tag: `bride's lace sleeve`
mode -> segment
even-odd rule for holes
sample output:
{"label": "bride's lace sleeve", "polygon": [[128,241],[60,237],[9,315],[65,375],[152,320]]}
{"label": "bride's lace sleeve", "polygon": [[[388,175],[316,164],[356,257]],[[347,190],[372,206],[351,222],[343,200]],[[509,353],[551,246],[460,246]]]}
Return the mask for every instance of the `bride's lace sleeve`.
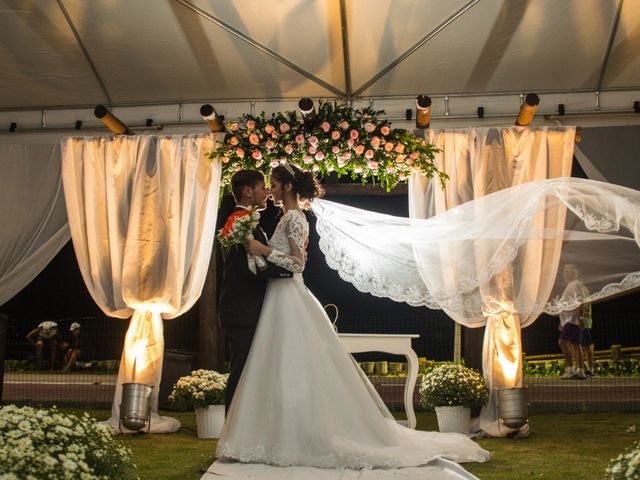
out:
{"label": "bride's lace sleeve", "polygon": [[287,218],[284,230],[290,247],[291,255],[288,255],[274,248],[267,258],[268,261],[282,268],[295,273],[302,273],[304,269],[306,260],[305,249],[305,244],[308,236],[308,232],[306,226],[306,220],[300,215],[292,215]]}

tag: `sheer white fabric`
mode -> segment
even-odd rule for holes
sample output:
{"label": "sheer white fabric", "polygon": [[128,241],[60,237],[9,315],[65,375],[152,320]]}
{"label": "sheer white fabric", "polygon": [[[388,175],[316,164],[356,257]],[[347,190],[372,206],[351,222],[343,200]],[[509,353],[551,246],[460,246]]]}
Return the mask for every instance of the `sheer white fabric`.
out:
{"label": "sheer white fabric", "polygon": [[4,304],[31,282],[44,268],[67,242],[70,236],[61,182],[59,145],[17,143],[15,144],[0,144],[0,222],[2,229],[0,236],[0,305]]}
{"label": "sheer white fabric", "polygon": [[[500,127],[436,130],[432,129],[425,132],[427,140],[441,150],[434,159],[436,166],[451,177],[444,190],[440,184],[420,176],[414,176],[409,184],[410,217],[415,218],[427,218],[461,204],[499,190],[531,181],[570,175],[573,157],[575,132],[573,127],[531,127]],[[560,240],[548,238],[534,244],[530,243],[516,264],[510,264],[508,258],[503,272],[480,287],[482,296],[493,299],[491,308],[482,311],[488,323],[484,333],[483,370],[491,392],[489,402],[480,415],[480,429],[492,435],[502,435],[509,433],[509,429],[499,428],[496,407],[496,388],[520,387],[522,383],[521,346],[520,324],[529,324],[538,314],[527,309],[514,311],[513,296],[515,291],[521,303],[533,304],[545,301],[549,293],[545,288],[549,285],[539,280],[557,269],[561,244]],[[550,210],[537,214],[534,220],[538,226],[550,229],[563,228],[564,210]],[[481,268],[497,261],[501,264],[506,259],[494,258],[492,249],[483,244],[477,244],[474,249],[473,262]],[[448,273],[450,283],[462,282],[463,272],[451,266]],[[526,267],[526,276],[519,277],[517,266]],[[448,255],[448,246],[442,246],[444,257]],[[509,268],[516,267],[516,278]],[[456,334],[461,328],[456,324]]]}
{"label": "sheer white fabric", "polygon": [[94,300],[107,315],[120,318],[132,316],[125,340],[111,417],[107,423],[117,430],[123,382],[137,382],[153,385],[151,432],[175,431],[180,425],[176,419],[157,416],[157,402],[164,348],[162,320],[177,317],[191,308],[201,293],[207,270],[214,237],[220,184],[221,165],[210,163],[207,156],[224,134],[210,135],[136,136],[105,138],[67,138],[62,141],[63,179],[71,234],[78,262],[86,285]]}
{"label": "sheer white fabric", "polygon": [[[270,280],[250,353],[232,403],[217,449],[217,455],[227,459],[281,466],[300,466],[322,468],[345,468],[406,467],[424,465],[439,458],[446,458],[456,461],[485,461],[490,454],[464,435],[415,431],[399,425],[393,418],[339,340],[322,306],[303,284],[299,257],[292,250],[302,248],[308,236],[308,223],[299,211],[289,211],[281,220],[268,244],[279,252],[275,257],[286,259],[280,263],[294,272],[294,278]],[[464,472],[463,468],[457,467],[455,471]]]}

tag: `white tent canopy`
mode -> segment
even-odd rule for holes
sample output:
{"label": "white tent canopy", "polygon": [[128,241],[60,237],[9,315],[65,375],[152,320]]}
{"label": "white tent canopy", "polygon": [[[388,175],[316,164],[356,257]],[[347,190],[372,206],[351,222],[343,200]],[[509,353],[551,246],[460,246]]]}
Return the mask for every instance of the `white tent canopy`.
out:
{"label": "white tent canopy", "polygon": [[251,111],[291,109],[299,97],[344,99],[386,110],[392,118],[403,118],[415,94],[429,94],[434,100],[433,117],[472,117],[477,125],[476,108],[483,105],[486,116],[514,114],[519,109],[521,93],[538,92],[543,99],[538,112],[552,114],[564,102],[567,112],[632,111],[633,101],[640,99],[640,0],[275,0],[237,0],[232,2],[209,0],[0,0],[0,62],[4,69],[0,81],[0,126],[15,121],[22,128],[72,126],[75,120],[96,124],[90,109],[98,103],[117,108],[121,117],[142,124],[147,117],[159,122],[198,121],[198,105],[204,102],[215,103],[218,112],[230,118]]}

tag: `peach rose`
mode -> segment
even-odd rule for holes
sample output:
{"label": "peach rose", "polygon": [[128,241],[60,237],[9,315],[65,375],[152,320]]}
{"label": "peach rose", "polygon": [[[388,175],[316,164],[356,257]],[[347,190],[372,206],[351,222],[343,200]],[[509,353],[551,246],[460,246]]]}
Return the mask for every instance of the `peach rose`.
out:
{"label": "peach rose", "polygon": [[290,126],[288,123],[282,123],[280,126],[280,131],[283,133],[285,133],[290,130],[291,127]]}
{"label": "peach rose", "polygon": [[278,160],[273,159],[273,160],[270,161],[270,164],[271,168],[275,168],[276,167],[280,164]]}
{"label": "peach rose", "polygon": [[238,141],[237,137],[234,136],[230,138],[230,144],[234,146],[238,145],[239,141]]}
{"label": "peach rose", "polygon": [[249,136],[249,140],[252,145],[258,145],[259,143],[259,138],[256,134],[252,134]]}
{"label": "peach rose", "polygon": [[236,155],[240,158],[244,158],[245,157],[245,153],[243,149],[237,149],[236,151]]}
{"label": "peach rose", "polygon": [[340,150],[338,146],[333,146],[332,148],[332,152],[335,154],[337,154]]}
{"label": "peach rose", "polygon": [[273,125],[267,124],[265,127],[265,132],[269,134],[271,134],[275,129]]}
{"label": "peach rose", "polygon": [[334,140],[338,140],[340,138],[340,134],[337,130],[333,130],[331,134],[331,138]]}
{"label": "peach rose", "polygon": [[395,146],[395,150],[396,152],[401,154],[404,153],[405,148],[404,144],[400,143],[399,143]]}
{"label": "peach rose", "polygon": [[302,144],[304,141],[304,136],[302,134],[298,134],[295,138],[295,142],[298,144]]}
{"label": "peach rose", "polygon": [[372,159],[374,157],[374,153],[373,150],[370,149],[365,152],[365,157],[368,159]]}
{"label": "peach rose", "polygon": [[374,147],[378,147],[380,144],[380,138],[376,136],[374,136],[371,140],[371,145]]}
{"label": "peach rose", "polygon": [[317,149],[315,146],[310,146],[308,149],[308,153],[312,154],[312,155],[316,153]]}
{"label": "peach rose", "polygon": [[343,120],[344,121],[341,121],[339,125],[342,130],[347,130],[349,128],[349,124],[348,122]]}
{"label": "peach rose", "polygon": [[373,170],[377,170],[379,165],[377,164],[379,163],[373,160],[369,160],[368,163],[369,168]]}
{"label": "peach rose", "polygon": [[366,148],[362,145],[358,145],[355,150],[356,155],[362,155],[365,149]]}
{"label": "peach rose", "polygon": [[290,145],[286,145],[284,149],[286,153],[290,155],[292,152],[293,154],[293,147]]}
{"label": "peach rose", "polygon": [[331,125],[327,122],[326,121],[321,124],[321,129],[326,133],[328,133],[331,127]]}
{"label": "peach rose", "polygon": [[308,140],[311,145],[314,146],[318,144],[318,138],[315,136],[310,136]]}
{"label": "peach rose", "polygon": [[386,136],[387,135],[390,133],[390,128],[387,126],[383,126],[382,128],[381,126],[381,131],[382,135]]}
{"label": "peach rose", "polygon": [[315,159],[319,161],[323,160],[324,158],[325,157],[323,152],[322,151],[318,151],[315,155]]}
{"label": "peach rose", "polygon": [[359,132],[357,130],[353,129],[350,132],[350,138],[354,140],[356,140],[359,136]]}
{"label": "peach rose", "polygon": [[255,128],[255,122],[252,120],[248,120],[246,123],[246,128],[250,130]]}
{"label": "peach rose", "polygon": [[384,147],[385,151],[390,152],[394,149],[394,144],[391,142],[387,142]]}
{"label": "peach rose", "polygon": [[253,151],[252,154],[252,158],[256,159],[254,160],[258,160],[262,159],[262,155],[260,151]]}

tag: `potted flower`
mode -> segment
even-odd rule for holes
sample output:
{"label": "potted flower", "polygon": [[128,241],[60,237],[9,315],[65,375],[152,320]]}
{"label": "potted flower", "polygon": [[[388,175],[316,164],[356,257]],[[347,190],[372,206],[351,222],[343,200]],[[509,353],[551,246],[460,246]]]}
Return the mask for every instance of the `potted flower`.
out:
{"label": "potted flower", "polygon": [[468,434],[470,426],[470,408],[481,408],[488,400],[488,390],[481,374],[475,370],[456,364],[444,364],[434,369],[423,377],[419,390],[420,403],[423,407],[430,408],[435,407],[440,432],[455,432]]}
{"label": "potted flower", "polygon": [[229,374],[223,374],[210,370],[201,369],[193,371],[190,375],[180,378],[173,387],[169,398],[176,406],[194,408],[196,415],[198,438],[219,438],[224,423],[225,413],[224,398]]}

